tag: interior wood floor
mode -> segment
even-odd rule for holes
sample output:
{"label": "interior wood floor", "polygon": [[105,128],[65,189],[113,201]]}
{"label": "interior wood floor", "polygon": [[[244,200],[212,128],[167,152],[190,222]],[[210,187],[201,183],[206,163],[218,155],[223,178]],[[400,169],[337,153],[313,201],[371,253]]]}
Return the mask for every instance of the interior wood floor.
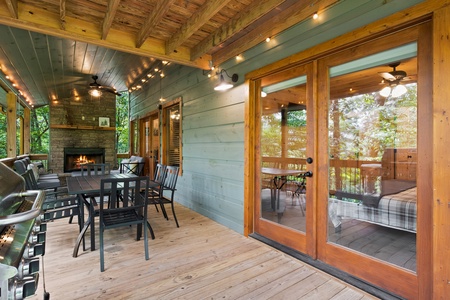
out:
{"label": "interior wood floor", "polygon": [[149,207],[149,217],[156,236],[156,240],[149,240],[150,260],[146,261],[144,257],[143,241],[134,241],[135,228],[121,228],[105,232],[105,272],[100,272],[99,261],[99,250],[92,251],[80,249],[78,258],[71,257],[78,231],[77,224],[68,224],[68,219],[62,219],[49,223],[47,229],[46,252],[44,258],[45,274],[41,271],[38,290],[30,299],[42,299],[44,274],[46,288],[52,299],[299,299],[378,299],[302,262],[252,238],[247,238],[181,205],[176,205],[176,211],[181,228],[177,228],[169,212],[169,222],[163,218],[161,213],[156,212],[154,207]]}
{"label": "interior wood floor", "polygon": [[[328,241],[368,255],[406,269],[416,272],[416,234],[409,232],[385,227],[367,222],[354,219],[344,219],[338,232],[330,221],[329,226]],[[275,212],[270,209],[270,190],[263,190],[262,194],[263,208],[262,216],[266,219],[297,230],[302,232],[306,232],[306,218],[301,209],[299,202],[299,198],[292,198],[290,194],[281,193],[281,201],[284,201],[283,206],[283,213],[281,217]],[[303,207],[306,214],[306,206]]]}

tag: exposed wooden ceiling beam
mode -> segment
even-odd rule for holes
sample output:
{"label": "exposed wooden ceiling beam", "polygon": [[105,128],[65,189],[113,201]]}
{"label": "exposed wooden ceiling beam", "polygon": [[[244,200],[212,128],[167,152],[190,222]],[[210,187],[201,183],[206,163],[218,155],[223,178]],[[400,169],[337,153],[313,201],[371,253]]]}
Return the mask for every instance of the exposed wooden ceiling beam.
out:
{"label": "exposed wooden ceiling beam", "polygon": [[65,25],[66,19],[65,21],[66,14],[66,10],[65,3],[66,5],[66,0],[60,0],[60,28],[63,30],[65,30]]}
{"label": "exposed wooden ceiling beam", "polygon": [[253,22],[285,1],[286,0],[270,0],[262,1],[258,0],[254,1],[255,5],[248,8],[240,13],[232,19],[230,20],[201,42],[194,47],[191,51],[191,60],[195,60],[204,54],[209,52],[212,48],[217,46],[226,40],[244,29]]}
{"label": "exposed wooden ceiling beam", "polygon": [[[232,43],[214,53],[213,56],[213,60],[214,64],[218,65],[229,59],[238,55],[250,48],[255,46],[263,41],[266,37],[270,37],[296,24],[301,20],[304,20],[312,16],[315,12],[319,12],[324,9],[338,2],[339,0],[312,0],[308,1],[299,1],[294,4],[288,9],[283,9],[280,13],[257,28],[250,31],[244,36],[238,39]],[[279,21],[283,19],[283,23]]]}
{"label": "exposed wooden ceiling beam", "polygon": [[103,22],[102,29],[102,40],[105,40],[108,34],[117,11],[120,0],[109,0],[107,5],[107,9],[105,17]]}
{"label": "exposed wooden ceiling beam", "polygon": [[208,0],[180,29],[166,42],[166,53],[167,55],[171,53],[179,47],[186,40],[214,16],[219,11],[232,0]]}
{"label": "exposed wooden ceiling beam", "polygon": [[100,40],[102,32],[95,24],[66,16],[66,30],[61,30],[60,25],[60,16],[49,11],[29,4],[19,2],[19,19],[12,19],[7,12],[0,10],[0,24],[58,37],[76,40],[124,52],[146,57],[151,57],[160,60],[167,60],[179,64],[208,70],[209,66],[210,55],[206,55],[194,61],[190,61],[190,50],[185,47],[179,47],[176,53],[172,52],[169,56],[165,54],[165,41],[148,38],[140,48],[135,48],[135,35],[127,32],[111,28],[106,40]]}
{"label": "exposed wooden ceiling beam", "polygon": [[144,43],[151,31],[163,18],[175,0],[167,0],[163,1],[156,1],[156,6],[153,12],[146,20],[142,27],[138,33],[136,44],[136,48],[140,48]]}
{"label": "exposed wooden ceiling beam", "polygon": [[18,19],[18,5],[17,0],[5,0],[6,3],[10,14],[12,18]]}

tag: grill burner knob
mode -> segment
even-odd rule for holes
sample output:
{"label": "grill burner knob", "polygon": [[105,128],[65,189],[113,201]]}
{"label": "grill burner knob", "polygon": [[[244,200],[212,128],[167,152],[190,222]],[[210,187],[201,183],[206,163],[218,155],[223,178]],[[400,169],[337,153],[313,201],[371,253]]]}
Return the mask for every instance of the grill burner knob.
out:
{"label": "grill burner knob", "polygon": [[18,271],[18,275],[17,275],[19,279],[22,279],[27,276],[32,275],[33,275],[39,272],[39,266],[40,262],[39,258],[36,258],[32,259],[27,259],[29,260],[24,259],[22,260],[17,269]]}
{"label": "grill burner knob", "polygon": [[12,299],[20,300],[30,296],[34,295],[35,292],[38,284],[38,274],[35,275],[37,276],[30,276],[26,277],[22,280],[15,280],[13,284],[10,288],[9,292],[11,295],[15,295],[16,296]]}
{"label": "grill burner knob", "polygon": [[43,255],[45,251],[45,245],[44,243],[32,244],[28,243],[23,254],[23,258],[28,259],[32,258],[39,255]]}

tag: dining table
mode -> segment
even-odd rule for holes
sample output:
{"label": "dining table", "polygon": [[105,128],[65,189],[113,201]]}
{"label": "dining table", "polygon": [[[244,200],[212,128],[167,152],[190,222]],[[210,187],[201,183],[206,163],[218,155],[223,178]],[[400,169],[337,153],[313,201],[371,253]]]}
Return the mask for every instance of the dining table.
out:
{"label": "dining table", "polygon": [[271,206],[272,210],[282,213],[283,208],[280,205],[280,191],[288,181],[288,177],[293,176],[298,176],[306,173],[307,171],[302,170],[288,169],[268,167],[262,167],[261,172],[266,175],[272,176],[273,188],[271,188]]}
{"label": "dining table", "polygon": [[[89,195],[99,195],[101,187],[101,180],[109,178],[125,178],[136,177],[136,175],[132,173],[111,173],[106,175],[86,176],[80,176],[66,177],[68,194],[77,195],[79,200],[78,203],[80,207],[80,228],[82,228],[77,238],[73,253],[73,257],[78,257],[78,252],[81,242],[83,242],[83,250],[87,250],[85,248],[84,236],[88,228],[91,227],[90,234],[91,251],[95,250],[95,224],[94,220],[95,216],[94,205],[95,198]],[[88,216],[85,221],[84,208],[86,207],[88,211]],[[152,239],[154,239],[154,233],[150,226]]]}

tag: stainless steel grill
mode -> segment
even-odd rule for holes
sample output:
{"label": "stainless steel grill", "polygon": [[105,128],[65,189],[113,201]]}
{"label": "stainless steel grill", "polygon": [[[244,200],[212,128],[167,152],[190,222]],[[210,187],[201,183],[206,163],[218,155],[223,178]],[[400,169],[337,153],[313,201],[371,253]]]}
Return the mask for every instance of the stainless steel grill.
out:
{"label": "stainless steel grill", "polygon": [[21,176],[2,163],[0,163],[0,299],[22,299],[34,294],[38,283],[40,262],[39,257],[45,253],[45,237],[46,225],[41,220],[41,209],[45,196],[45,191],[25,191],[25,183]]}

